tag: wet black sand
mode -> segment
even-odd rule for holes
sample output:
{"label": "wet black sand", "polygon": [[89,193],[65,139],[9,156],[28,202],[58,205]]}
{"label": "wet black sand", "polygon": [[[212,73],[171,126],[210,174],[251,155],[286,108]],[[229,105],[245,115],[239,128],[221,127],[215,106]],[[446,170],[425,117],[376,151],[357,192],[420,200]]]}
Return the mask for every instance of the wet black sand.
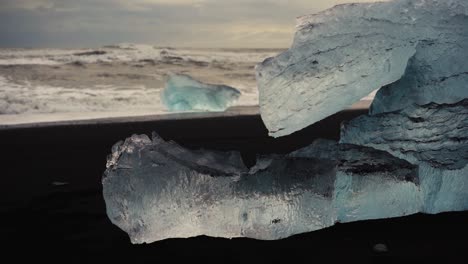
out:
{"label": "wet black sand", "polygon": [[[171,239],[147,245],[131,245],[127,235],[107,219],[100,180],[112,144],[134,133],[141,134],[156,131],[164,138],[174,140],[187,147],[226,150],[240,150],[246,163],[252,166],[257,153],[285,153],[306,145],[318,137],[338,139],[340,122],[362,113],[364,111],[345,111],[295,134],[279,139],[270,138],[259,116],[246,116],[184,120],[153,120],[96,124],[59,125],[30,128],[0,129],[1,152],[0,233],[2,245],[0,252],[2,257],[10,256],[17,260],[32,259],[38,262],[54,260],[66,263],[84,260],[104,260],[108,263],[125,261],[158,263],[195,262],[289,263],[378,262],[392,262],[428,260],[437,259],[444,263],[449,258],[463,258],[460,263],[468,263],[468,212],[448,213],[437,215],[415,215],[403,218],[340,224],[324,230],[298,235],[278,241],[260,241],[248,239],[221,239],[202,237],[187,239]],[[388,252],[378,252],[372,248],[379,243],[386,244]]]}

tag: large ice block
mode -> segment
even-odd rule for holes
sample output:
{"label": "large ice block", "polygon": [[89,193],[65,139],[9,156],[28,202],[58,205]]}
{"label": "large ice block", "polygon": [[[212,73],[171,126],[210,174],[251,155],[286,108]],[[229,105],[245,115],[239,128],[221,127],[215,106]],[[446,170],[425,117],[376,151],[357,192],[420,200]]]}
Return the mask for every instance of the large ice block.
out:
{"label": "large ice block", "polygon": [[370,116],[366,115],[344,123],[342,127],[340,142],[367,146],[387,151],[397,157],[405,159],[414,164],[419,165],[420,184],[424,192],[425,206],[424,212],[435,213],[446,211],[453,211],[468,210],[468,98],[455,104],[439,104],[433,103],[421,106],[413,105],[402,110]]}
{"label": "large ice block", "polygon": [[310,146],[288,155],[268,155],[259,158],[256,165],[249,170],[245,169],[238,152],[193,151],[183,148],[172,142],[166,142],[154,134],[152,141],[146,136],[134,136],[115,145],[108,159],[107,169],[103,178],[103,191],[108,215],[112,222],[128,233],[133,243],[147,243],[168,238],[182,238],[203,235],[218,237],[245,237],[268,240],[284,238],[295,234],[317,230],[333,225],[337,221],[345,222],[358,220],[399,216],[417,212],[422,208],[416,167],[385,152],[366,147],[347,145],[339,145],[335,142],[319,141]]}
{"label": "large ice block", "polygon": [[166,83],[166,87],[161,91],[161,100],[166,107],[171,111],[223,111],[234,104],[239,98],[241,94],[237,89],[224,85],[205,84],[198,81],[187,75],[178,75],[174,74],[169,77]]}
{"label": "large ice block", "polygon": [[[410,101],[422,102],[431,97],[444,93],[443,88],[455,98],[466,95],[466,89],[456,86],[463,83],[466,88],[466,40],[468,36],[468,0],[396,0],[384,2],[340,5],[314,15],[299,17],[297,31],[291,48],[275,57],[266,59],[256,67],[261,116],[271,135],[275,137],[284,136],[299,130],[350,106],[375,90],[405,78],[398,86],[398,96],[407,91],[409,79],[415,79],[424,86],[414,91],[427,91],[427,95],[419,95]],[[374,106],[375,112],[380,107]]]}

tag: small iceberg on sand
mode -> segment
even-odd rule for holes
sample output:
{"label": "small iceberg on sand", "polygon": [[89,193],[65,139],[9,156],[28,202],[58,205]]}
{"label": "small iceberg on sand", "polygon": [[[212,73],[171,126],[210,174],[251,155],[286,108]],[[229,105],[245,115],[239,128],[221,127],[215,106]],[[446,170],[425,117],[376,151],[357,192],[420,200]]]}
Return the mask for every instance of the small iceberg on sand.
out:
{"label": "small iceberg on sand", "polygon": [[241,94],[240,91],[234,88],[224,85],[205,84],[198,81],[187,75],[179,75],[177,74],[169,76],[164,89],[161,94],[161,100],[168,110],[173,112],[184,111],[224,111],[238,100]]}

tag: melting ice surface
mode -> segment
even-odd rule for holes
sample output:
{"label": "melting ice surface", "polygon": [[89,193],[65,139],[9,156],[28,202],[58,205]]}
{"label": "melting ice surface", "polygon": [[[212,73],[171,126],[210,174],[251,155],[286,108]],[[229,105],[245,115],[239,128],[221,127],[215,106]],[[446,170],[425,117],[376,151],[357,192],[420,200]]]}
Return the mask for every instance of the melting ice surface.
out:
{"label": "melting ice surface", "polygon": [[454,104],[439,104],[433,103],[422,106],[414,105],[399,111],[371,116],[362,116],[344,124],[342,129],[341,142],[368,146],[386,151],[419,166],[419,175],[423,189],[426,193],[425,212],[432,213],[447,211],[455,211],[468,210],[468,99]]}
{"label": "melting ice surface", "polygon": [[[409,60],[408,65],[402,78],[396,82],[382,88],[377,93],[371,106],[370,113],[375,114],[400,110],[415,104],[422,105],[433,102],[441,104],[448,103],[455,103],[468,97],[468,51],[468,37],[464,31],[464,35],[452,36],[447,36],[443,39],[426,40],[419,43],[416,54]],[[465,25],[468,25],[468,19],[464,16]]]}
{"label": "melting ice surface", "polygon": [[417,167],[386,152],[365,147],[320,140],[309,146],[285,156],[275,155],[261,157],[252,169],[246,170],[238,152],[218,152],[203,150],[194,151],[183,148],[172,142],[166,142],[154,133],[152,141],[146,136],[133,136],[115,145],[109,158],[103,182],[103,189],[108,215],[112,222],[128,233],[133,243],[151,242],[168,238],[187,237],[202,235],[217,237],[246,237],[266,240],[283,238],[296,234],[325,228],[337,222],[347,222],[360,220],[401,216],[419,212],[423,207],[423,199],[417,175]]}
{"label": "melting ice surface", "polygon": [[[387,2],[340,5],[317,14],[302,17],[298,19],[298,28],[292,47],[287,51],[273,58],[267,59],[257,66],[257,80],[259,91],[260,109],[263,120],[271,135],[277,137],[290,134],[348,107],[378,88],[390,85],[379,93],[378,97],[384,102],[374,105],[374,111],[379,112],[399,109],[414,102],[427,103],[442,94],[451,94],[447,101],[436,101],[440,103],[452,103],[467,97],[467,74],[468,4],[467,0],[396,0]],[[391,93],[393,98],[400,99],[389,105],[383,95]],[[399,83],[391,85],[401,79]]]}
{"label": "melting ice surface", "polygon": [[219,85],[205,84],[198,81],[187,75],[171,75],[167,81],[165,89],[161,93],[161,100],[170,111],[224,111],[236,101],[237,101],[241,94],[237,89],[224,85]]}

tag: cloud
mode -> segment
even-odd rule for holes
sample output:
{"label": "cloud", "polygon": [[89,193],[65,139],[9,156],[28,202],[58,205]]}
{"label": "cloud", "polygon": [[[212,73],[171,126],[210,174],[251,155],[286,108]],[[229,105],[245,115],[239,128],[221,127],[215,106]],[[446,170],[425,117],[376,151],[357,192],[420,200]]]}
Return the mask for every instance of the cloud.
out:
{"label": "cloud", "polygon": [[296,16],[313,13],[342,2],[355,2],[355,0],[219,0],[50,0],[0,0],[0,36],[0,46],[80,47],[85,46],[98,46],[115,42],[128,42],[147,43],[159,45],[209,47],[287,47],[292,41]]}
{"label": "cloud", "polygon": [[52,8],[54,4],[54,2],[49,0],[2,0],[2,2],[0,6],[0,9],[22,9],[31,10],[43,8]]}
{"label": "cloud", "polygon": [[137,0],[133,2],[135,2],[141,4],[145,4],[152,5],[150,4],[163,5],[190,5],[195,6],[203,3],[207,1],[205,0]]}

